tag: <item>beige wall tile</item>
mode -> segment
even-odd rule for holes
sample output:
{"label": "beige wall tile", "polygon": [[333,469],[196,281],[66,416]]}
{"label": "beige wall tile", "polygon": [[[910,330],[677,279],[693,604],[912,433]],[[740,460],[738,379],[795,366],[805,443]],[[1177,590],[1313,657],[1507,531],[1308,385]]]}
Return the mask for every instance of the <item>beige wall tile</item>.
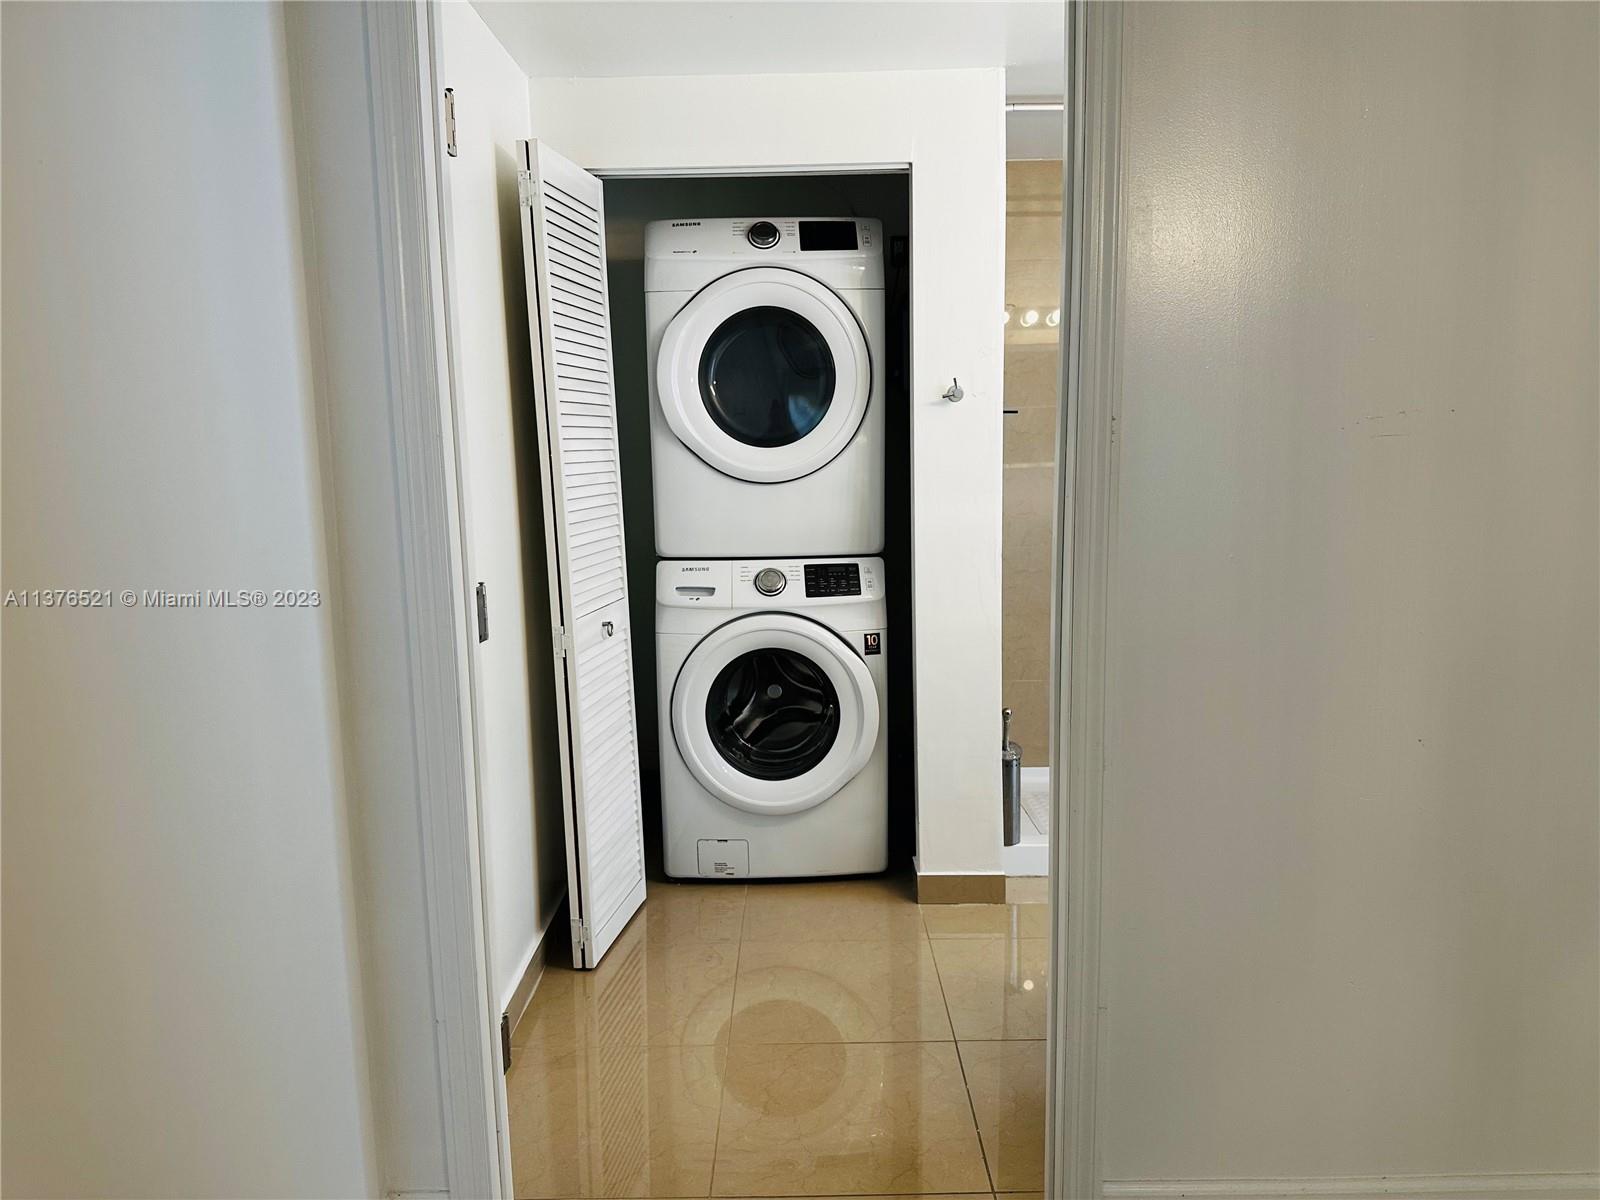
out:
{"label": "beige wall tile", "polygon": [[1012,707],[1014,713],[1011,731],[1012,739],[1021,746],[1023,766],[1049,766],[1049,708],[1048,685],[1046,680],[1023,680],[1002,678],[1002,697],[1004,706]]}
{"label": "beige wall tile", "polygon": [[[1005,336],[1005,407],[1019,412],[1005,417],[1002,630],[1002,699],[1016,711],[1011,734],[1023,746],[1025,766],[1048,765],[1048,679],[1056,475],[1054,466],[1059,408],[1059,332],[1041,325],[1023,330],[1014,319]],[[1007,163],[1006,302],[1018,308],[1034,307],[1043,315],[1061,303],[1062,163],[1058,160]]]}
{"label": "beige wall tile", "polygon": [[1005,408],[1020,408],[1035,406],[1057,407],[1059,392],[1059,346],[1053,342],[1019,345],[1007,341],[1004,358],[1004,388]]}
{"label": "beige wall tile", "polygon": [[1048,706],[1044,682],[1049,674],[1053,531],[1055,496],[1055,470],[1052,464],[1007,467],[1004,471],[1002,593],[1002,700],[1015,710],[1013,737],[1023,745],[1025,766],[1048,764]]}
{"label": "beige wall tile", "polygon": [[1008,218],[1013,211],[1033,211],[1038,209],[1061,208],[1063,193],[1063,160],[1014,160],[1007,163],[1007,202]]}
{"label": "beige wall tile", "polygon": [[1055,499],[1055,478],[1053,465],[1008,467],[1004,469],[1002,506],[1004,525],[1002,535],[1003,599],[1007,590],[1024,602],[1050,594],[1053,564],[1053,522]]}
{"label": "beige wall tile", "polygon": [[1007,223],[1007,262],[1034,259],[1061,261],[1062,213],[1043,209],[1036,214],[1010,214]]}
{"label": "beige wall tile", "polygon": [[1047,258],[1028,257],[1011,260],[1007,262],[1004,299],[1008,305],[1036,307],[1042,316],[1048,308],[1059,305],[1062,279],[1062,260],[1055,256]]}
{"label": "beige wall tile", "polygon": [[[1048,316],[1048,310],[1041,310],[1041,322],[1031,327],[1023,327],[1020,323],[1020,313],[1018,319],[1007,325],[1003,331],[1003,342],[1006,350],[1032,348],[1044,349],[1059,353],[1059,327],[1050,327],[1042,321]],[[1059,390],[1056,384],[1050,385]]]}
{"label": "beige wall tile", "polygon": [[1006,465],[1053,465],[1056,453],[1058,405],[1013,406],[1008,399],[1006,407],[1019,409],[1014,413],[1008,413],[1004,418],[1004,461]]}
{"label": "beige wall tile", "polygon": [[1003,509],[1006,521],[1002,549],[1006,564],[1019,571],[1049,574],[1052,560],[1052,525],[1056,496],[1054,464],[1045,463],[1037,465],[1005,467],[1003,482]]}
{"label": "beige wall tile", "polygon": [[1020,683],[1043,682],[1049,677],[1050,613],[1048,598],[1041,596],[1036,604],[1007,595],[1005,605],[1007,620],[1003,631],[1002,680]]}
{"label": "beige wall tile", "polygon": [[1047,572],[1019,571],[1003,577],[1003,601],[1005,617],[1002,644],[1002,678],[1041,680],[1049,676],[1050,622],[1051,618],[1050,583]]}

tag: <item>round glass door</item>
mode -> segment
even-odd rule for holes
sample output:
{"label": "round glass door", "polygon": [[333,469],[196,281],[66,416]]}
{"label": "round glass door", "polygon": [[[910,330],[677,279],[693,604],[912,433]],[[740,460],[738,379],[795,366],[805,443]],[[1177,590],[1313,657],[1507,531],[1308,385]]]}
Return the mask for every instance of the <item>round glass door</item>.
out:
{"label": "round glass door", "polygon": [[825,466],[848,445],[861,425],[871,396],[873,367],[861,326],[843,299],[817,280],[796,270],[751,267],[722,276],[691,298],[666,327],[656,358],[656,392],[662,415],[681,442],[714,469],[745,481],[767,483],[798,479]]}
{"label": "round glass door", "polygon": [[707,634],[688,655],[675,680],[671,703],[671,728],[684,763],[702,785],[729,805],[751,812],[773,814],[798,812],[824,802],[863,768],[878,740],[880,708],[875,684],[864,662],[838,634],[810,619],[784,613],[764,613],[735,619]]}
{"label": "round glass door", "polygon": [[833,357],[825,339],[808,320],[788,309],[769,305],[745,309],[724,320],[708,338],[699,360],[699,396],[716,425],[730,436],[747,445],[766,448],[790,445],[811,433],[823,420],[833,399],[836,378]]}
{"label": "round glass door", "polygon": [[725,664],[708,689],[704,713],[711,744],[734,769],[759,780],[793,779],[815,768],[832,748],[839,732],[839,704],[837,692],[825,673],[810,658],[786,648],[770,647],[747,651]]}

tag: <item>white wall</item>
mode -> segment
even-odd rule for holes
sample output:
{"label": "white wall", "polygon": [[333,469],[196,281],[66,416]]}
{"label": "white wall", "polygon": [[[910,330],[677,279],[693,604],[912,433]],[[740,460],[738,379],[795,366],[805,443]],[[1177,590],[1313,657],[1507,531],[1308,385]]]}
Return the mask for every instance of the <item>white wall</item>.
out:
{"label": "white wall", "polygon": [[450,208],[453,334],[457,413],[464,429],[470,548],[475,574],[488,585],[490,639],[477,647],[476,677],[480,776],[491,988],[503,1012],[565,893],[565,855],[546,576],[517,180],[516,142],[528,137],[527,78],[466,2],[442,6],[440,79],[455,92],[458,156],[445,161]]}
{"label": "white wall", "polygon": [[[360,1196],[377,1189],[355,942],[329,609],[4,610],[3,1189],[9,1195]],[[6,5],[3,10],[4,588],[328,588],[281,8],[241,5]]]}
{"label": "white wall", "polygon": [[[918,865],[923,873],[999,872],[1001,835],[996,752],[1000,734],[1000,541],[1004,170],[1003,71],[979,70],[839,74],[532,80],[529,87],[534,133],[591,171],[911,164],[914,579],[890,582],[915,588],[916,770],[919,812]],[[967,399],[954,406],[939,397],[959,377]]]}
{"label": "white wall", "polygon": [[1589,1171],[1600,1168],[1597,748],[1600,588],[1597,465],[1600,43],[1595,5],[1132,4],[1123,10],[1121,391],[1106,740],[1100,1119],[1103,1174],[1111,1180]]}

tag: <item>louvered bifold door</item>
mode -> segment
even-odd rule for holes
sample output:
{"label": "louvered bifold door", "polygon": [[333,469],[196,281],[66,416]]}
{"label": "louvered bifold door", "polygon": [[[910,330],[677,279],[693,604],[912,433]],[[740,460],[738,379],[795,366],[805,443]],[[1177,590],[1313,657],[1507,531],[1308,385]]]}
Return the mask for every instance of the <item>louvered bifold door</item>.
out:
{"label": "louvered bifold door", "polygon": [[644,900],[645,888],[639,765],[606,273],[601,182],[537,142],[522,142],[521,205],[554,644],[575,965],[594,967]]}

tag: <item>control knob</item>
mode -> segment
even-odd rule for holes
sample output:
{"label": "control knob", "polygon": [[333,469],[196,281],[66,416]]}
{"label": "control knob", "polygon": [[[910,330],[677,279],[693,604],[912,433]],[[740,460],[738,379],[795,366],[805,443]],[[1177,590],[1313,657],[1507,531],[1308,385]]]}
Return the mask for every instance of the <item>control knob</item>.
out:
{"label": "control knob", "polygon": [[771,248],[778,243],[780,236],[779,228],[771,221],[757,221],[751,225],[747,231],[747,239],[753,247],[763,249]]}
{"label": "control knob", "polygon": [[767,567],[759,571],[754,578],[754,585],[758,592],[765,596],[776,596],[784,590],[787,581],[784,572],[774,567]]}

